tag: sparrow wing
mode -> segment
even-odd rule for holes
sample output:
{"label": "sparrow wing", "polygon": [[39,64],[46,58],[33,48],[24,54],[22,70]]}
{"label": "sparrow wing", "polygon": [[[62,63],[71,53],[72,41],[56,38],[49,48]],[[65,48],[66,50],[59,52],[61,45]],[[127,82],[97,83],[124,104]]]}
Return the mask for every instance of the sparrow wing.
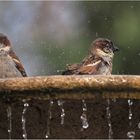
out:
{"label": "sparrow wing", "polygon": [[67,70],[62,72],[62,75],[68,75],[77,74],[77,70],[80,66],[80,64],[73,64],[71,65],[67,65]]}
{"label": "sparrow wing", "polygon": [[83,59],[82,64],[85,65],[93,63],[94,59],[96,62],[96,60],[93,55],[89,55]]}
{"label": "sparrow wing", "polygon": [[99,68],[101,64],[101,59],[99,58],[94,57],[96,56],[89,54],[91,55],[89,55],[83,59],[81,67],[80,66],[77,70],[79,75],[80,74],[97,74]]}
{"label": "sparrow wing", "polygon": [[78,75],[82,74],[80,75],[89,74],[98,74],[98,71],[101,64],[101,59],[97,58],[94,57],[96,56],[90,55],[88,56],[83,60],[81,64],[77,64],[69,65],[67,66],[67,70],[62,73],[64,75],[70,75],[74,74],[76,75],[80,74]]}
{"label": "sparrow wing", "polygon": [[16,55],[13,50],[10,50],[9,53],[10,56],[13,60],[17,69],[19,70],[23,77],[26,77],[27,75],[24,68],[19,59]]}
{"label": "sparrow wing", "polygon": [[85,65],[81,66],[77,71],[78,71],[78,74],[97,74],[98,72],[98,70],[101,64],[101,60],[98,60],[98,61]]}

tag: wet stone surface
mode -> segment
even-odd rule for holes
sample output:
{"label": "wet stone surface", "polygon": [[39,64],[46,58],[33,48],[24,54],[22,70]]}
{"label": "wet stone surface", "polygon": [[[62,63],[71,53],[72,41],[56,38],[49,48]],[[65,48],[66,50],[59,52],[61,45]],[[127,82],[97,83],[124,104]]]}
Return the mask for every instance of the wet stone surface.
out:
{"label": "wet stone surface", "polygon": [[[87,116],[89,127],[81,131],[82,125],[80,117],[82,113],[82,105],[81,101],[65,101],[64,107],[65,113],[65,120],[63,125],[61,125],[61,109],[59,105],[58,107],[57,101],[54,101],[52,108],[51,107],[52,113],[52,117],[50,121],[50,134],[49,138],[86,138],[97,138],[95,139],[104,138],[108,138],[109,129],[108,124],[106,113],[107,102],[106,99],[91,100],[85,101],[87,105]],[[130,128],[128,116],[129,116],[129,108],[127,100],[117,99],[115,102],[111,100],[110,102],[111,120],[113,134],[112,138],[123,138],[121,139],[128,138],[126,133],[133,131],[135,132],[135,138],[140,138],[140,130],[138,126],[140,119],[140,104],[139,100],[133,100],[133,104],[131,108],[133,115],[131,120],[132,124]],[[42,101],[34,100],[29,102],[29,106],[27,110],[25,115],[26,119],[26,130],[28,139],[44,139],[47,131],[47,121],[49,105],[49,101]],[[11,138],[16,139],[23,138],[22,121],[21,122],[23,107],[23,102],[19,102],[12,105],[12,127]],[[7,104],[0,102],[0,138],[4,139],[9,139],[8,131],[7,108]]]}

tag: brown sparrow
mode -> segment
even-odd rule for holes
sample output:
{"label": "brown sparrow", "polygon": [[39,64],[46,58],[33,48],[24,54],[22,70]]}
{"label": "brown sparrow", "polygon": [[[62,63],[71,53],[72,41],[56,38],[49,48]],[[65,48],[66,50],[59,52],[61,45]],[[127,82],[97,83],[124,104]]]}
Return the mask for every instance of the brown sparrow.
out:
{"label": "brown sparrow", "polygon": [[112,71],[112,64],[114,53],[119,50],[117,47],[115,47],[112,41],[108,39],[103,38],[99,38],[92,42],[90,52],[88,56],[80,63],[78,64],[68,65],[66,71],[65,71],[61,74],[65,75],[69,75],[76,74],[74,75],[91,74],[95,74],[110,75]]}
{"label": "brown sparrow", "polygon": [[4,34],[0,33],[0,78],[13,77],[23,77],[27,76],[25,71],[19,59],[16,55],[11,46],[11,44],[8,38]]}

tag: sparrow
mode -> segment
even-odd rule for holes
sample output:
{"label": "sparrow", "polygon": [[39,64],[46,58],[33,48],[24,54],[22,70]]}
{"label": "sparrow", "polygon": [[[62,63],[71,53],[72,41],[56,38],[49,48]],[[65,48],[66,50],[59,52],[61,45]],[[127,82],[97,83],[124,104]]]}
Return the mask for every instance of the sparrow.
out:
{"label": "sparrow", "polygon": [[19,59],[16,55],[12,48],[11,44],[7,36],[2,33],[0,33],[0,78],[15,77],[26,77],[27,75],[24,68]]}
{"label": "sparrow", "polygon": [[112,66],[114,54],[116,52],[119,50],[113,43],[111,40],[104,38],[97,38],[96,40],[91,43],[91,46],[90,51],[88,56],[84,58],[82,62],[78,64],[67,65],[67,69],[61,73],[63,74],[61,75],[95,75],[93,74],[100,75],[110,75],[112,72]]}

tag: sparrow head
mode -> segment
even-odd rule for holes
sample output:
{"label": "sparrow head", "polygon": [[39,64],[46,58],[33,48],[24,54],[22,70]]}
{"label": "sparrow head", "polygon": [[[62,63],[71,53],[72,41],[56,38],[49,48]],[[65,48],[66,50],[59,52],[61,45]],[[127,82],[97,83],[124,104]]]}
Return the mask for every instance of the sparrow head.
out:
{"label": "sparrow head", "polygon": [[0,44],[3,44],[5,46],[11,46],[11,44],[7,36],[2,33],[0,33]]}
{"label": "sparrow head", "polygon": [[0,33],[0,51],[3,51],[8,52],[10,50],[11,46],[11,44],[7,36],[2,33]]}
{"label": "sparrow head", "polygon": [[119,49],[115,46],[111,40],[103,38],[100,38],[96,39],[96,40],[92,42],[91,47],[90,53],[98,57],[100,57],[105,60],[108,59],[112,59],[114,55],[114,53],[118,51]]}

